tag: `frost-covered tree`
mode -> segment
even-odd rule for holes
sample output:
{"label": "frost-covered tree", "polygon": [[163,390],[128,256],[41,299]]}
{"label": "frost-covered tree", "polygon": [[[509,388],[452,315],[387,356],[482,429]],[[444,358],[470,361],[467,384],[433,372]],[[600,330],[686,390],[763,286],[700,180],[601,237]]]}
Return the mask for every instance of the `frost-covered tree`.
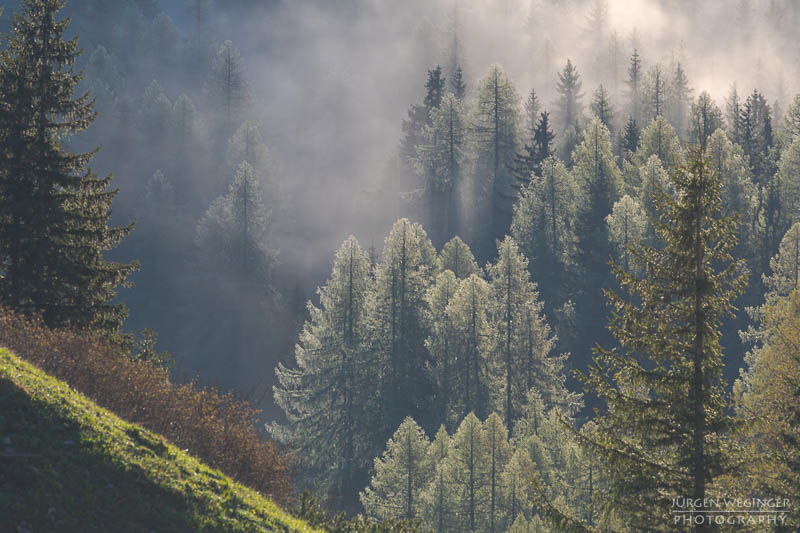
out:
{"label": "frost-covered tree", "polygon": [[310,318],[304,325],[295,350],[295,366],[289,367],[279,364],[276,370],[278,383],[274,388],[275,401],[283,410],[287,418],[286,425],[272,427],[273,434],[294,450],[314,476],[314,485],[322,492],[328,494],[347,509],[354,509],[358,487],[363,486],[367,463],[375,454],[375,407],[377,403],[375,382],[376,364],[364,348],[368,329],[367,297],[371,284],[369,259],[354,237],[349,237],[337,251],[330,279],[319,290],[320,306],[308,304]]}
{"label": "frost-covered tree", "polygon": [[248,87],[244,62],[239,51],[229,39],[219,46],[213,59],[206,84],[206,88],[211,99],[213,108],[222,116],[224,138],[228,137],[247,100],[248,94]]}
{"label": "frost-covered tree", "polygon": [[389,440],[381,457],[374,459],[374,474],[369,484],[359,496],[367,514],[382,520],[400,518],[415,519],[421,512],[422,502],[420,497],[422,491],[433,476],[433,467],[429,450],[430,442],[421,427],[410,417],[405,419]]}

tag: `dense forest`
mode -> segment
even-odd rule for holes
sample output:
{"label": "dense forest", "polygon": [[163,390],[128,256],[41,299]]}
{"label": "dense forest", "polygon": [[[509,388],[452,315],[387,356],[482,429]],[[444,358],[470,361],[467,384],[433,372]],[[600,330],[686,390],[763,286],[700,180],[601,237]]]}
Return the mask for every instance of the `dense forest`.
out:
{"label": "dense forest", "polygon": [[168,367],[174,380],[215,385],[260,408],[259,432],[294,457],[296,493],[308,490],[327,511],[441,532],[658,531],[795,531],[800,523],[800,402],[800,66],[796,36],[800,7],[796,2],[650,0],[633,6],[613,0],[523,0],[374,2],[162,0],[26,0],[3,5],[0,27],[0,305],[53,326],[91,332],[123,346],[130,356]]}

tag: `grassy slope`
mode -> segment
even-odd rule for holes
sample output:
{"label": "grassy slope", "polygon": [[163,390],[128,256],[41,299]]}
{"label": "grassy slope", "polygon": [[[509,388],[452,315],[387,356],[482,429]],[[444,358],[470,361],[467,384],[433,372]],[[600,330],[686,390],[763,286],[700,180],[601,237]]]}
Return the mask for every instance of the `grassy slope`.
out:
{"label": "grassy slope", "polygon": [[0,348],[0,531],[74,531],[166,532],[179,531],[259,531],[312,532],[311,528],[285,514],[272,502],[177,449],[159,436],[120,419],[73,390],[69,386],[21,360],[6,350]]}

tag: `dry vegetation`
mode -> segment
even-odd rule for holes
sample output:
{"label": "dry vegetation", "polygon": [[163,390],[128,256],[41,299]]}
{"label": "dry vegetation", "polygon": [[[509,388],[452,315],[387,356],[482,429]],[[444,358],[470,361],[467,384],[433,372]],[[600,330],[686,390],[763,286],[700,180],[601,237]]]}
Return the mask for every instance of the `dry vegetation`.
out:
{"label": "dry vegetation", "polygon": [[122,418],[160,434],[176,445],[240,482],[284,504],[291,499],[291,458],[274,443],[263,439],[254,426],[257,413],[250,405],[229,394],[221,394],[212,389],[200,389],[195,382],[179,385],[172,382],[167,369],[147,361],[134,360],[126,356],[119,347],[92,334],[46,328],[39,320],[22,317],[5,309],[0,309],[0,347],[7,347],[19,356],[52,375],[65,381],[72,387]]}

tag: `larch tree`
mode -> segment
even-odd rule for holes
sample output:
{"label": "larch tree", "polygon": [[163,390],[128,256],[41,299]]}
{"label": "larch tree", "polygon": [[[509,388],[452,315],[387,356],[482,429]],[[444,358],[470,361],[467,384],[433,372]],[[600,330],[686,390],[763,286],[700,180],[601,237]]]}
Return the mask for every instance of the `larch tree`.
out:
{"label": "larch tree", "polygon": [[610,238],[615,249],[617,259],[626,272],[631,268],[629,259],[630,247],[642,240],[645,236],[647,229],[647,217],[641,204],[628,195],[624,195],[619,201],[615,202],[611,213],[607,216],[606,221]]}
{"label": "larch tree", "polygon": [[439,259],[442,270],[451,270],[457,279],[464,279],[473,274],[481,275],[481,270],[476,261],[472,252],[466,243],[460,237],[455,236],[446,243],[440,252]]}
{"label": "larch tree", "polygon": [[[742,490],[756,489],[769,493],[778,494],[792,502],[800,495],[800,392],[800,360],[798,349],[800,345],[800,289],[795,285],[787,295],[777,295],[766,304],[760,325],[762,329],[759,347],[746,357],[747,366],[734,388],[737,413],[743,422],[743,432],[738,436],[747,459],[745,474],[739,483]],[[774,526],[774,531],[781,532],[795,531],[800,525],[800,511],[791,504],[781,516],[781,523]]]}
{"label": "larch tree", "polygon": [[788,108],[784,114],[780,131],[781,144],[787,146],[800,138],[800,93],[796,94]]}
{"label": "larch tree", "polygon": [[665,167],[672,167],[681,161],[683,151],[674,129],[663,116],[657,116],[641,133],[639,147],[633,159],[634,163],[639,166],[643,165],[651,155],[657,155],[659,159]]}
{"label": "larch tree", "polygon": [[651,120],[664,115],[668,96],[668,88],[667,79],[660,64],[656,64],[649,69],[643,80],[642,95],[642,107],[644,111],[644,119]]}
{"label": "larch tree", "polygon": [[379,375],[382,421],[380,430],[385,432],[385,439],[409,415],[427,428],[431,413],[426,410],[433,392],[426,367],[429,355],[424,344],[429,330],[426,295],[439,269],[437,254],[422,226],[401,218],[395,223],[384,244],[383,261],[375,266],[375,290],[371,293],[369,303],[371,350],[379,361]]}
{"label": "larch tree", "polygon": [[488,255],[491,243],[506,233],[510,224],[513,195],[511,169],[519,142],[520,116],[519,109],[519,98],[511,81],[498,65],[493,65],[478,86],[475,119],[473,126],[476,159],[473,196],[473,202],[477,202],[477,217],[476,226],[483,229],[478,237],[478,255]]}
{"label": "larch tree", "polygon": [[[505,426],[512,435],[515,421],[521,414],[529,392],[534,387],[548,402],[569,403],[562,373],[566,355],[552,355],[556,340],[542,314],[542,304],[538,299],[536,285],[532,283],[527,269],[528,263],[513,239],[507,236],[502,242],[498,243],[497,260],[488,270],[492,305],[492,320],[496,345],[492,365],[497,383],[491,388],[502,393],[503,398],[493,403],[501,407],[505,420]],[[571,408],[564,404],[565,409]]]}
{"label": "larch tree", "polygon": [[710,136],[715,133],[718,129],[723,127],[723,117],[722,112],[716,105],[708,92],[703,91],[691,105],[688,121],[686,140],[690,143],[699,145],[705,147]]}
{"label": "larch tree", "polygon": [[758,190],[752,180],[747,160],[741,148],[730,140],[720,127],[708,139],[706,143],[706,151],[711,170],[719,176],[722,182],[722,212],[724,216],[738,216],[738,233],[739,237],[735,252],[735,256],[747,258],[752,269],[760,271],[761,265],[755,262],[755,251],[759,248],[756,242],[758,225],[755,214],[758,198]]}
{"label": "larch tree", "polygon": [[429,452],[430,442],[421,427],[413,419],[407,417],[388,441],[381,457],[375,458],[374,465],[375,472],[369,484],[359,496],[367,514],[382,520],[401,518],[414,519],[420,515],[422,506],[421,493],[433,476],[434,470]]}
{"label": "larch tree", "polygon": [[127,313],[123,305],[115,302],[117,286],[127,284],[127,277],[138,265],[107,261],[103,255],[118,245],[130,232],[133,226],[109,227],[110,208],[117,191],[109,189],[111,177],[99,178],[88,166],[97,150],[76,154],[67,148],[66,139],[88,129],[96,116],[90,94],[73,95],[83,74],[73,71],[80,52],[77,38],[64,41],[70,18],[58,18],[64,0],[24,0],[0,58],[0,212],[0,301],[8,307],[27,314],[42,313],[45,323],[54,328],[67,326],[117,333]]}
{"label": "larch tree", "polygon": [[755,182],[759,184],[765,184],[775,173],[775,158],[771,150],[774,143],[772,128],[772,110],[765,98],[757,89],[747,98],[741,107],[739,119],[740,133],[740,139],[733,141],[741,145],[749,161]]}
{"label": "larch tree", "polygon": [[732,142],[742,145],[742,128],[741,119],[742,103],[735,82],[731,87],[728,95],[725,101],[725,129]]}
{"label": "larch tree", "polygon": [[425,143],[417,147],[420,164],[428,177],[426,183],[426,193],[429,221],[435,245],[440,246],[448,239],[459,233],[461,220],[460,211],[463,178],[467,154],[468,130],[467,120],[461,103],[451,92],[444,96],[439,105],[431,110],[430,125],[425,128]]}
{"label": "larch tree", "polygon": [[543,162],[541,178],[535,180],[523,190],[520,200],[516,204],[512,221],[511,233],[529,262],[530,271],[534,279],[539,283],[544,296],[544,301],[551,305],[565,301],[565,287],[569,274],[573,269],[576,256],[576,226],[578,191],[574,178],[561,161],[551,155]]}
{"label": "larch tree", "polygon": [[453,309],[449,307],[459,283],[453,271],[448,269],[442,271],[437,277],[436,281],[427,294],[430,330],[430,336],[426,340],[425,345],[431,357],[431,368],[438,393],[437,398],[439,405],[439,420],[450,427],[454,421],[460,418],[461,413],[455,413],[451,411],[451,392],[453,388],[456,348],[458,341],[452,318],[449,313]]}
{"label": "larch tree", "polygon": [[[630,528],[662,531],[685,530],[685,525],[674,523],[669,512],[673,497],[686,496],[701,500],[714,494],[714,482],[731,468],[721,436],[731,429],[733,419],[727,414],[722,370],[721,321],[732,313],[732,300],[746,287],[746,275],[743,260],[734,260],[730,254],[736,241],[735,221],[721,216],[721,181],[710,169],[701,151],[694,151],[688,160],[669,175],[678,197],[659,194],[656,230],[661,246],[640,245],[630,259],[640,267],[641,275],[615,267],[615,273],[624,293],[605,292],[613,310],[611,329],[620,347],[612,349],[598,348],[596,360],[582,380],[605,402],[593,437],[581,439],[604,464],[608,485],[606,509],[624,517]],[[713,527],[702,509],[691,514],[692,531],[710,531]]]}
{"label": "larch tree", "polygon": [[451,504],[453,510],[452,521],[453,530],[465,532],[487,531],[487,518],[489,510],[490,486],[489,469],[490,465],[489,446],[486,431],[480,421],[473,413],[469,413],[463,420],[457,431],[452,438],[451,446],[443,465],[444,477],[451,486],[453,492]]}
{"label": "larch tree", "polygon": [[474,274],[460,282],[457,291],[448,306],[448,315],[452,321],[455,337],[458,341],[454,347],[453,380],[450,409],[457,414],[457,419],[472,411],[481,416],[486,416],[492,409],[490,394],[490,354],[494,342],[490,319],[490,304],[489,286],[483,279]]}
{"label": "larch tree", "polygon": [[502,514],[501,504],[502,492],[502,474],[510,458],[512,452],[508,440],[508,433],[498,413],[492,413],[485,421],[483,425],[486,436],[487,446],[488,486],[488,533],[494,533],[501,531],[500,526]]}
{"label": "larch tree", "polygon": [[368,460],[376,455],[374,427],[375,421],[376,390],[370,383],[375,380],[376,363],[364,349],[367,332],[367,296],[372,284],[369,259],[354,237],[349,237],[337,251],[331,276],[325,285],[319,289],[320,305],[308,304],[310,319],[305,323],[295,350],[295,368],[278,365],[276,372],[278,382],[274,389],[274,398],[287,417],[286,425],[272,425],[272,434],[291,447],[312,472],[318,473],[313,482],[347,509],[355,509],[358,488],[363,486]]}
{"label": "larch tree", "polygon": [[443,424],[437,432],[428,450],[429,459],[433,466],[433,479],[422,494],[423,504],[423,519],[434,533],[447,533],[453,531],[451,501],[452,488],[445,478],[445,460],[448,456],[452,440],[448,434]]}

